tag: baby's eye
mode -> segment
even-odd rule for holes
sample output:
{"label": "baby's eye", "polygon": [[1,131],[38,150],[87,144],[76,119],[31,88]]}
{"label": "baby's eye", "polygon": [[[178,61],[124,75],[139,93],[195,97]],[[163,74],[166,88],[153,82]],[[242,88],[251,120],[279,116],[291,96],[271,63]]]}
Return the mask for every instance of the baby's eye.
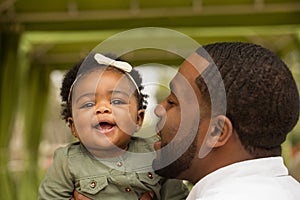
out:
{"label": "baby's eye", "polygon": [[114,99],[116,100],[112,100],[111,103],[111,104],[115,105],[126,104],[126,102],[122,100],[118,99]]}
{"label": "baby's eye", "polygon": [[92,102],[86,102],[88,103],[84,103],[80,108],[89,108],[94,106],[96,104]]}

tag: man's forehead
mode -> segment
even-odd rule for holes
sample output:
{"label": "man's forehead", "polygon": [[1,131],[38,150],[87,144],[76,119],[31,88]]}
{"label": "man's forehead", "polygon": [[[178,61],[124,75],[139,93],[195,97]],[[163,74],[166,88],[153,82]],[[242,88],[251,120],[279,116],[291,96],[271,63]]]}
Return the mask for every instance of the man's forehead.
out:
{"label": "man's forehead", "polygon": [[184,78],[190,82],[194,82],[195,79],[208,67],[210,63],[204,58],[198,54],[196,53],[194,53],[186,59],[181,65],[176,75],[173,80],[174,82],[179,77],[183,76]]}
{"label": "man's forehead", "polygon": [[180,67],[184,69],[186,66],[192,68],[196,71],[198,75],[202,73],[209,65],[210,64],[209,61],[200,55],[195,52],[196,53],[191,54],[186,60],[187,64],[185,66],[183,62],[183,65]]}
{"label": "man's forehead", "polygon": [[170,83],[170,88],[172,92],[177,94],[178,98],[182,94],[181,98],[186,99],[192,94],[199,93],[198,88],[195,81],[198,76],[209,66],[209,62],[204,58],[198,54],[194,53],[186,59],[181,65],[177,73]]}

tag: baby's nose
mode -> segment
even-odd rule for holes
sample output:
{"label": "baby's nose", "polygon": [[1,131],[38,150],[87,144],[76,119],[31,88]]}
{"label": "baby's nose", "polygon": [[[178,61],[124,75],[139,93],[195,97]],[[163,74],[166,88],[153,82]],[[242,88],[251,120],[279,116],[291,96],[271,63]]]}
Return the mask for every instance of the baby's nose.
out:
{"label": "baby's nose", "polygon": [[96,108],[96,114],[100,114],[109,113],[111,112],[111,109],[109,107],[105,106],[100,106]]}

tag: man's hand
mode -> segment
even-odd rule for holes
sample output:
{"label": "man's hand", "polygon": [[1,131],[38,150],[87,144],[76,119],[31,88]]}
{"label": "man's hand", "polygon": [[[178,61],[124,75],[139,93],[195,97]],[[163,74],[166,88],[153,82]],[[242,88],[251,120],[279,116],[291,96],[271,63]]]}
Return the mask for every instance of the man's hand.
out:
{"label": "man's hand", "polygon": [[92,200],[90,199],[87,197],[86,197],[79,193],[75,190],[74,189],[73,198],[70,200]]}
{"label": "man's hand", "polygon": [[139,200],[152,200],[154,196],[154,192],[152,191],[147,192],[143,193]]}
{"label": "man's hand", "polygon": [[[70,200],[91,200],[87,197],[86,197],[79,193],[75,190],[74,189],[73,198]],[[154,192],[152,191],[147,192],[143,193],[140,199],[141,200],[152,200],[154,196]]]}

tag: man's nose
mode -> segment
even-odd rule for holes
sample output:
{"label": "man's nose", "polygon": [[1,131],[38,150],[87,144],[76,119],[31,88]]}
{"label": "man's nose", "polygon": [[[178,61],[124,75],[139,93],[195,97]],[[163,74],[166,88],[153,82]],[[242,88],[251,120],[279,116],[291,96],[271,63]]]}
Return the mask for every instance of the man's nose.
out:
{"label": "man's nose", "polygon": [[154,112],[156,116],[161,118],[166,115],[166,111],[164,107],[160,104],[158,104],[155,109]]}

